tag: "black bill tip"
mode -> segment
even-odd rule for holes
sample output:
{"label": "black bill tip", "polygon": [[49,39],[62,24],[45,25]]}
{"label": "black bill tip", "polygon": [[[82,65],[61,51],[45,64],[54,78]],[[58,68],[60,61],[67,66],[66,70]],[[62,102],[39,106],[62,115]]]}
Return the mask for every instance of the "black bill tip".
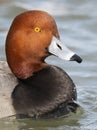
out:
{"label": "black bill tip", "polygon": [[75,61],[79,63],[83,62],[82,61],[82,60],[78,55],[74,54],[70,59],[70,61]]}

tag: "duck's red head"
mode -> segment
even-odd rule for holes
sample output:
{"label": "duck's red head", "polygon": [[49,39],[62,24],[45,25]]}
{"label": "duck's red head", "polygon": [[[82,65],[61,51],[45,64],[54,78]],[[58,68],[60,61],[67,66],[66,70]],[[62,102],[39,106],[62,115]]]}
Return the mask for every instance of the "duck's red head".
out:
{"label": "duck's red head", "polygon": [[[29,77],[32,76],[33,73],[38,71],[43,68],[47,65],[44,61],[45,58],[52,53],[57,56],[59,55],[52,51],[51,43],[55,44],[55,41],[57,46],[60,50],[61,52],[62,48],[59,44],[59,36],[57,28],[55,21],[52,17],[52,16],[47,13],[47,12],[42,11],[38,11],[34,10],[36,11],[29,11],[21,14],[16,17],[13,22],[10,28],[6,41],[6,53],[7,61],[12,71],[15,75],[16,77],[24,79]],[[75,54],[73,53],[69,55],[72,56]],[[59,53],[58,51],[57,49],[57,53]],[[58,56],[61,57],[62,59],[62,56]],[[63,59],[65,59],[64,56]],[[53,38],[54,36],[54,40]],[[49,50],[48,48],[49,46]]]}

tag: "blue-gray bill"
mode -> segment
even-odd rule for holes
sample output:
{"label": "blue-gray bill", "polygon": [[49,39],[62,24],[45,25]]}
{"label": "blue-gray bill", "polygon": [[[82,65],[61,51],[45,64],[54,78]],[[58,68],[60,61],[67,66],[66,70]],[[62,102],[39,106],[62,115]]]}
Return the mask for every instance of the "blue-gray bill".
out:
{"label": "blue-gray bill", "polygon": [[81,63],[82,61],[82,59],[76,54],[68,48],[64,45],[66,44],[62,44],[62,42],[54,36],[53,35],[51,43],[48,48],[49,53],[58,57],[64,60],[73,61],[77,61],[75,62]]}

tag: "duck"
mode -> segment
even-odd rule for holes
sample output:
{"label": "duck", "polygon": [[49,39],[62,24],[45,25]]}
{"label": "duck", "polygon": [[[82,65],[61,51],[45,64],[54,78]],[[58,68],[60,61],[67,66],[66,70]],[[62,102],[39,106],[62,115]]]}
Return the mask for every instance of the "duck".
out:
{"label": "duck", "polygon": [[40,10],[31,10],[22,13],[16,16],[13,21],[8,32],[5,45],[6,61],[0,61],[0,85],[1,83],[0,90],[0,118],[3,118],[13,116],[20,118],[22,117],[37,118],[54,118],[64,116],[71,112],[75,112],[79,106],[76,102],[77,98],[76,86],[73,81],[70,77],[63,69],[56,66],[50,64],[46,62],[46,58],[53,55],[63,60],[74,61],[80,63],[82,62],[82,58],[68,48],[61,42],[59,34],[56,23],[53,17],[47,12]]}

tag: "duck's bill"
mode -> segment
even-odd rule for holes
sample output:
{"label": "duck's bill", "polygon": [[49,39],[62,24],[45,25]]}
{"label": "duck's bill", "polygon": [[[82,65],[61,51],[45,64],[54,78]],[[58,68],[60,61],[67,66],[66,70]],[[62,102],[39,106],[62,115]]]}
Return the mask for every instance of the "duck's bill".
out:
{"label": "duck's bill", "polygon": [[64,45],[62,44],[60,40],[53,36],[51,43],[48,48],[49,53],[50,53],[64,60],[77,61],[75,62],[81,63],[82,61],[82,60],[79,56],[69,49]]}

